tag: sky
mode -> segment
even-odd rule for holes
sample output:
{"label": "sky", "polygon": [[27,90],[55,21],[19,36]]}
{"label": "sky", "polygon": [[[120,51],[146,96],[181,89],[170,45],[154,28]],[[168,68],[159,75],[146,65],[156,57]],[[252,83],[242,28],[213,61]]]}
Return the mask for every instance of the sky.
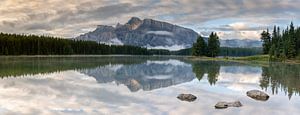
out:
{"label": "sky", "polygon": [[0,0],[0,32],[27,34],[47,35],[67,38],[71,38],[87,32],[92,31],[99,25],[110,25],[114,26],[118,23],[125,23],[132,17],[138,17],[142,19],[149,18],[174,24],[193,29],[201,35],[206,36],[212,31],[217,32],[221,39],[259,39],[261,31],[268,28],[272,29],[275,24],[285,28],[292,20],[296,26],[300,24],[300,0]]}

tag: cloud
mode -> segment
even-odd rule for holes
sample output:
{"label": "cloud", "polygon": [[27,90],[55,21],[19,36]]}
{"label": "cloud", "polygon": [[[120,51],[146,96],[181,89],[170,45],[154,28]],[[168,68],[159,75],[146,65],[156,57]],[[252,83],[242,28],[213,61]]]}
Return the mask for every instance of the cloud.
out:
{"label": "cloud", "polygon": [[258,30],[256,31],[221,31],[217,32],[218,36],[223,39],[246,39],[259,40],[260,36],[260,34],[262,31],[263,30]]}
{"label": "cloud", "polygon": [[[59,0],[2,0],[0,3],[0,32],[21,33],[44,34],[65,37],[74,37],[78,35],[93,30],[91,29],[97,25],[113,25],[119,22],[124,23],[133,16],[136,16],[142,18],[152,18],[177,24],[186,27],[191,28],[199,32],[206,31],[205,29],[209,29],[211,31],[231,31],[231,33],[238,33],[241,31],[257,31],[263,29],[269,25],[277,24],[279,25],[288,24],[292,19],[296,24],[300,22],[299,7],[300,1],[296,0],[225,0],[181,0],[177,1],[171,0],[150,0],[142,2],[138,0],[116,0],[112,1],[104,0],[86,0],[82,1],[66,0],[63,1]],[[210,23],[212,21],[216,22],[214,24]]]}
{"label": "cloud", "polygon": [[260,37],[260,33],[264,30],[268,28],[272,28],[272,26],[259,24],[260,23],[238,22],[235,22],[224,25],[222,25],[207,27],[198,28],[206,31],[201,32],[202,35],[207,36],[213,31],[217,31],[217,33],[221,39],[251,39],[258,40]]}
{"label": "cloud", "polygon": [[147,34],[151,34],[164,35],[169,36],[173,36],[175,35],[171,32],[165,31],[148,31]]}

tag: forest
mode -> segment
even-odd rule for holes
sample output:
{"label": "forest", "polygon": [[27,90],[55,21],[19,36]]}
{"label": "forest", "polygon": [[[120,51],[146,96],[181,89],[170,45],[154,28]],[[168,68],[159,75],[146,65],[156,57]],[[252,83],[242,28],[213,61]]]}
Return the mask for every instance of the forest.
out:
{"label": "forest", "polygon": [[73,55],[79,54],[77,55],[83,54],[81,55],[96,54],[106,55],[109,54],[118,54],[141,55],[149,55],[148,49],[139,47],[133,46],[128,46],[124,45],[124,46],[109,45],[101,44],[91,41],[86,41],[66,39],[44,36],[28,35],[24,35],[10,34],[0,33],[0,55],[68,55],[75,54]]}
{"label": "forest", "polygon": [[[44,36],[30,35],[24,35],[12,34],[0,33],[0,55],[108,55],[112,54],[131,55],[191,55],[195,53],[195,49],[191,48],[184,49],[177,51],[172,51],[160,49],[148,49],[140,47],[134,46],[122,45],[124,46],[99,44],[99,43],[91,41],[87,41],[68,39],[59,38],[55,37]],[[245,56],[261,54],[261,48],[241,48],[223,47],[219,47],[219,42],[217,40],[210,40],[210,42],[214,42],[214,44],[218,46],[213,47],[208,50],[209,47],[206,45],[204,49],[206,53],[200,55],[207,55],[208,51],[214,51],[212,56]],[[194,44],[194,48],[196,47],[200,48],[199,43],[201,42],[201,38],[198,38],[198,42]],[[217,37],[214,33],[212,37]],[[196,52],[199,53],[200,51]]]}
{"label": "forest", "polygon": [[295,28],[293,24],[293,22],[291,22],[290,26],[285,29],[281,31],[280,27],[274,26],[274,28],[272,34],[268,30],[261,33],[261,39],[263,42],[263,53],[265,54],[269,54],[270,58],[270,59],[277,60],[283,60],[297,58],[295,57],[299,56],[300,50],[300,29],[299,27]]}

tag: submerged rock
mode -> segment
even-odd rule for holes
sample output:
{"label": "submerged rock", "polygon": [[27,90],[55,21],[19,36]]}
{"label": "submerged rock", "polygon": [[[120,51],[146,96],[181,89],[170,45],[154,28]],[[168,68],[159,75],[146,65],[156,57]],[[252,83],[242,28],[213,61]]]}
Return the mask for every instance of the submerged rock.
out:
{"label": "submerged rock", "polygon": [[246,95],[252,98],[253,99],[258,100],[265,101],[269,99],[269,95],[261,91],[257,90],[250,90],[249,92],[248,90],[246,94],[248,94]]}
{"label": "submerged rock", "polygon": [[132,92],[135,92],[141,89],[141,85],[137,80],[133,79],[132,78],[129,82],[128,87]]}
{"label": "submerged rock", "polygon": [[191,102],[196,100],[197,98],[197,97],[191,94],[181,94],[176,97],[182,101],[186,101]]}
{"label": "submerged rock", "polygon": [[218,102],[215,106],[216,109],[223,109],[229,107],[241,107],[242,105],[240,101],[235,101],[233,102]]}

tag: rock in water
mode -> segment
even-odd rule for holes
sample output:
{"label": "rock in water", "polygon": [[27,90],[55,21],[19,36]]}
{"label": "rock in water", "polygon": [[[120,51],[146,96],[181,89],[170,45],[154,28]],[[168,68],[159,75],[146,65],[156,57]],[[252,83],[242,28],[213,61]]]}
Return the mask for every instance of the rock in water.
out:
{"label": "rock in water", "polygon": [[218,102],[215,106],[215,108],[219,109],[223,109],[228,107],[228,103],[226,102]]}
{"label": "rock in water", "polygon": [[186,101],[191,102],[196,100],[197,98],[197,97],[191,94],[181,94],[176,97],[182,101]]}
{"label": "rock in water", "polygon": [[230,107],[241,107],[242,105],[240,101],[236,101],[234,102],[229,102],[228,105]]}
{"label": "rock in water", "polygon": [[216,109],[223,109],[229,107],[241,107],[242,105],[240,101],[236,101],[234,102],[218,102],[215,106]]}
{"label": "rock in water", "polygon": [[248,94],[246,95],[256,100],[258,100],[265,101],[269,99],[269,95],[261,91],[257,90],[250,90],[249,92],[248,90],[246,94]]}
{"label": "rock in water", "polygon": [[137,80],[133,79],[132,78],[129,82],[128,87],[132,92],[135,92],[141,89],[141,85]]}

